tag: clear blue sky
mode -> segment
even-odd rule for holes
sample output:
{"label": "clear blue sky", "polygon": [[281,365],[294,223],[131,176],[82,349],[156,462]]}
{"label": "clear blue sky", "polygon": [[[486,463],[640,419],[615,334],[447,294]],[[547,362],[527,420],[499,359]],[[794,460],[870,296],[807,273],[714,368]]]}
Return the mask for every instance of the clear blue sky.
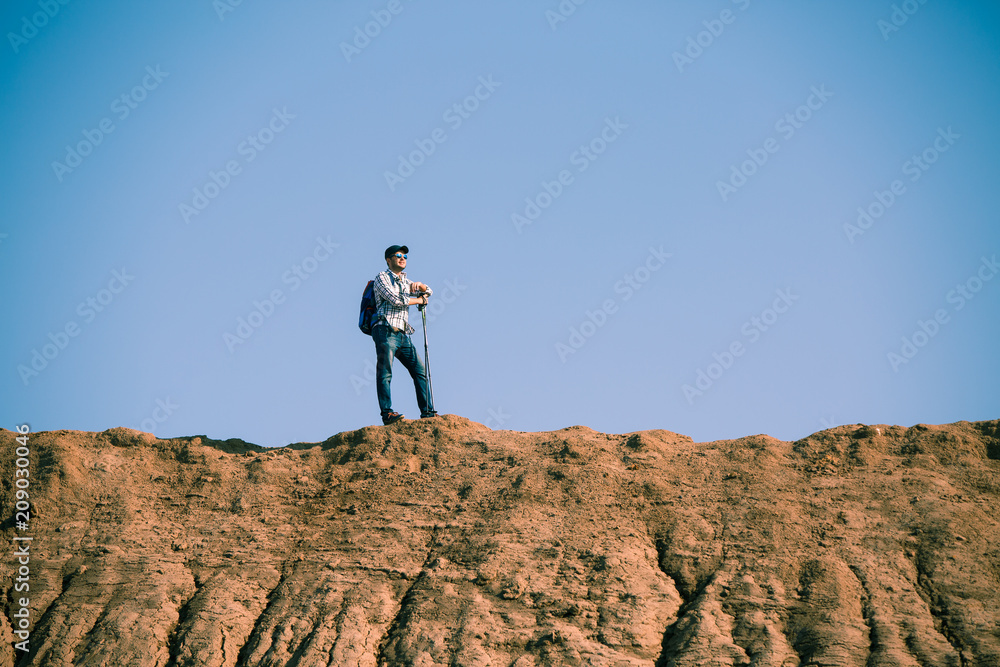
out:
{"label": "clear blue sky", "polygon": [[[706,440],[760,433],[791,440],[839,423],[943,423],[999,417],[1000,223],[1000,10],[995,2],[853,0],[833,3],[559,1],[444,3],[423,0],[149,3],[12,0],[0,9],[0,124],[5,130],[0,178],[0,274],[4,323],[0,337],[0,426],[29,422],[34,430],[140,427],[162,437],[199,434],[279,446],[380,422],[372,373],[375,347],[355,326],[363,284],[384,267],[383,249],[397,242],[410,247],[409,276],[435,288],[429,330],[436,408],[499,428],[536,431],[581,424],[610,433],[662,427]],[[397,362],[393,407],[417,417],[413,386]],[[414,341],[423,350],[419,313],[413,307]]]}

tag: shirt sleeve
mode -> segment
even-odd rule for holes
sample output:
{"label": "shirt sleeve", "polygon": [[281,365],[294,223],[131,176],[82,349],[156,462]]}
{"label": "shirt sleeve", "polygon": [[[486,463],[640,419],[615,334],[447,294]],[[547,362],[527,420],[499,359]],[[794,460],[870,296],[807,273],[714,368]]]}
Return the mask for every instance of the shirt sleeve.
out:
{"label": "shirt sleeve", "polygon": [[388,272],[383,272],[378,274],[374,284],[375,292],[380,299],[394,306],[401,308],[408,306],[408,302],[403,296],[400,290],[394,286]]}

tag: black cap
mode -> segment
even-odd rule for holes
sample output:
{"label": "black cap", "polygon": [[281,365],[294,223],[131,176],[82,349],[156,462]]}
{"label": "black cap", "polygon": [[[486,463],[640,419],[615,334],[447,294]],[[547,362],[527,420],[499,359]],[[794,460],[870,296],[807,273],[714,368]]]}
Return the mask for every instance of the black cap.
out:
{"label": "black cap", "polygon": [[385,250],[385,258],[387,259],[391,256],[398,252],[401,252],[408,255],[408,250],[407,246],[403,245],[404,246],[396,245],[392,245]]}

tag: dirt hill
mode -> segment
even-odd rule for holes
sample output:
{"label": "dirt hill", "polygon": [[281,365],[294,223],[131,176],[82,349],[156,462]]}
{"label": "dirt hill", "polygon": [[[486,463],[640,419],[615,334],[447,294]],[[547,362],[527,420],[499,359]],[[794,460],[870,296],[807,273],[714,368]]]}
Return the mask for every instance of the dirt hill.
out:
{"label": "dirt hill", "polygon": [[[0,430],[4,555],[1,566],[5,613],[0,616],[0,666],[392,666],[527,667],[535,665],[688,666],[1000,666],[1000,420],[935,426],[840,426],[792,443],[761,435],[702,444],[664,429],[612,436],[578,426],[545,433],[497,431],[452,415],[340,433],[323,442],[267,449],[237,440],[220,441],[199,437],[163,440],[121,427],[98,433],[61,431],[28,435],[29,459],[15,466],[16,433]],[[29,465],[31,516],[26,530],[15,525],[15,470]],[[30,654],[15,649],[22,596],[28,599]],[[12,552],[30,545],[27,577]]]}

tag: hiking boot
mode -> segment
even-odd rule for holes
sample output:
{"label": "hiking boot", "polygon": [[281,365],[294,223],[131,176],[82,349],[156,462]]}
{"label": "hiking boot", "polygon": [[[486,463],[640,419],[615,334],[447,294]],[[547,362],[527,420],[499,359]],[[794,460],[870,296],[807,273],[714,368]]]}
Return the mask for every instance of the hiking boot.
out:
{"label": "hiking boot", "polygon": [[435,417],[439,414],[435,411],[433,412],[421,414],[421,419],[425,419]]}
{"label": "hiking boot", "polygon": [[404,418],[404,415],[396,412],[391,412],[383,417],[383,424],[388,425],[400,420]]}

